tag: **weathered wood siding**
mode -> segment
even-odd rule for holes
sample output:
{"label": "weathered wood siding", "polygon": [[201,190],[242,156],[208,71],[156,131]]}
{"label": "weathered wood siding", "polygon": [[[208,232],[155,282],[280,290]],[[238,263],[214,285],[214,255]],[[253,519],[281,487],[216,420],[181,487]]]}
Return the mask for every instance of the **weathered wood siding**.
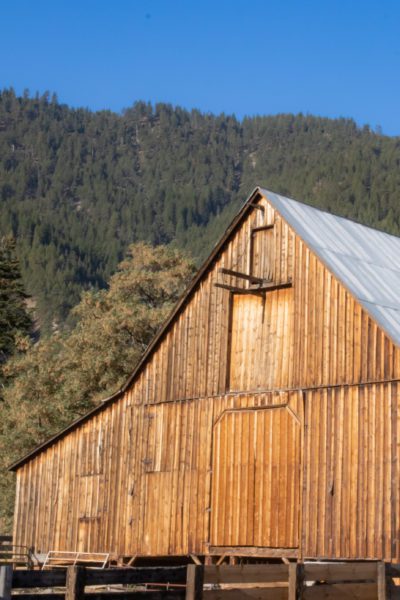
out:
{"label": "weathered wood siding", "polygon": [[[400,376],[399,351],[337,280],[328,271],[264,199],[265,212],[254,209],[227,244],[124,397],[110,405],[18,469],[15,527],[15,544],[34,544],[38,550],[58,549],[110,551],[126,555],[204,554],[216,546],[297,546],[305,556],[395,558],[400,561],[399,548],[393,537],[400,525],[398,510],[398,441],[396,417],[399,397],[396,384],[385,383]],[[214,285],[217,281],[247,287],[243,280],[220,274],[221,267],[268,277],[281,284],[291,279],[294,287],[268,292],[266,297],[235,295]],[[223,417],[224,411],[289,403],[288,395],[296,397],[295,420],[287,418],[288,408],[260,417],[252,412],[241,423],[237,416]],[[257,476],[270,461],[286,481],[278,486],[271,473]],[[268,446],[266,431],[273,431],[274,449]],[[261,234],[253,229],[273,223],[274,227]],[[272,510],[281,520],[277,529]],[[258,256],[266,247],[268,256]]]}
{"label": "weathered wood siding", "polygon": [[397,455],[398,433],[397,427],[398,413],[398,383],[333,388],[306,392],[305,426],[303,548],[305,556],[344,558],[358,557],[371,558],[380,557],[388,559],[398,556],[399,499]]}
{"label": "weathered wood siding", "polygon": [[299,547],[301,454],[301,421],[302,399],[298,402],[297,394],[276,394],[274,403],[265,407],[225,410],[214,424],[212,458],[211,529],[210,542],[212,546],[248,546],[293,549]]}

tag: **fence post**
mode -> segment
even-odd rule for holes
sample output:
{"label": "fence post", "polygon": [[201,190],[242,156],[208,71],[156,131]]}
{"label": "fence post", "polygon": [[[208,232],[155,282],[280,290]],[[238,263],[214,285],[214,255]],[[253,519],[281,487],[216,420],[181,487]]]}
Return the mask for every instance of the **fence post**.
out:
{"label": "fence post", "polygon": [[290,562],[288,566],[289,587],[288,594],[288,600],[296,600],[297,592],[297,562]]}
{"label": "fence post", "polygon": [[0,565],[0,600],[11,600],[12,579],[13,573],[13,569],[12,565]]}
{"label": "fence post", "polygon": [[202,600],[203,596],[204,569],[203,565],[188,564],[187,567],[186,590],[186,600]]}
{"label": "fence post", "polygon": [[296,576],[297,580],[297,600],[302,600],[303,596],[304,586],[305,570],[304,563],[298,561],[297,566],[297,572]]}
{"label": "fence post", "polygon": [[85,580],[85,568],[81,566],[75,566],[70,566],[67,568],[66,583],[66,589],[65,600],[83,600],[84,596]]}
{"label": "fence post", "polygon": [[387,600],[388,596],[387,596],[386,573],[385,563],[382,560],[377,563],[377,584],[378,600]]}

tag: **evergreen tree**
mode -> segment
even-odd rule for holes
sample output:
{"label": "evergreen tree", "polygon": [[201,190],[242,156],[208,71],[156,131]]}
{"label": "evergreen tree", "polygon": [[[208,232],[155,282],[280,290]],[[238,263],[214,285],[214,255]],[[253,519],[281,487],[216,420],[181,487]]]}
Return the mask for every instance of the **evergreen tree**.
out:
{"label": "evergreen tree", "polygon": [[15,255],[15,241],[10,237],[2,237],[0,240],[0,365],[4,363],[15,351],[18,345],[18,340],[30,334],[32,327],[32,320],[26,305],[27,296],[22,282],[18,260]]}
{"label": "evergreen tree", "polygon": [[199,262],[206,256],[250,190],[259,185],[393,233],[400,233],[400,139],[386,137],[365,127],[360,129],[351,119],[330,119],[300,115],[283,115],[247,118],[240,122],[232,116],[204,114],[160,103],[154,106],[139,101],[119,115],[108,111],[91,112],[62,105],[47,93],[31,98],[27,92],[19,98],[12,89],[0,93],[0,236],[11,232],[17,241],[17,250],[26,289],[34,298],[42,334],[72,326],[71,310],[79,301],[83,291],[103,288],[131,243],[141,240],[157,243],[173,243],[190,251]]}

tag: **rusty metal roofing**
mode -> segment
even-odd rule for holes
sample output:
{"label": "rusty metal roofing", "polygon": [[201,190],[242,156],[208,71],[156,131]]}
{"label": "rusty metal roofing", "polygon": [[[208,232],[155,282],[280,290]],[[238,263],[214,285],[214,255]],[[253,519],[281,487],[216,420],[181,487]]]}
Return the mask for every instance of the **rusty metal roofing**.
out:
{"label": "rusty metal roofing", "polygon": [[336,216],[316,208],[262,189],[262,193],[303,240],[359,302],[396,345],[400,345],[400,238],[371,228],[342,217]]}

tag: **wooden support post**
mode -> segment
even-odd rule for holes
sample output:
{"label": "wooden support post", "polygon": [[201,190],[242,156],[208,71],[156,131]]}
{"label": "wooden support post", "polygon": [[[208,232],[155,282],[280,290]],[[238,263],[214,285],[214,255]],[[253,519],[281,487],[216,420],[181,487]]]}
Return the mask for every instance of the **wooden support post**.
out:
{"label": "wooden support post", "polygon": [[298,600],[300,600],[303,598],[304,584],[305,574],[304,567],[304,563],[298,561],[297,566],[297,596]]}
{"label": "wooden support post", "polygon": [[66,589],[65,600],[83,600],[84,596],[85,578],[85,568],[81,566],[75,566],[70,566],[67,568],[66,583]]}
{"label": "wooden support post", "polygon": [[386,579],[386,588],[387,598],[391,600],[394,590],[394,586],[392,570],[391,565],[390,563],[385,563]]}
{"label": "wooden support post", "polygon": [[288,600],[297,600],[297,562],[290,562],[288,566],[288,582],[289,586],[288,593]]}
{"label": "wooden support post", "polygon": [[188,564],[187,569],[186,592],[186,600],[202,600],[203,596],[204,567],[203,565]]}
{"label": "wooden support post", "polygon": [[12,565],[0,565],[0,600],[11,600],[12,579],[13,573],[13,569]]}
{"label": "wooden support post", "polygon": [[388,600],[386,581],[386,569],[385,564],[382,560],[377,563],[377,596],[378,600]]}

